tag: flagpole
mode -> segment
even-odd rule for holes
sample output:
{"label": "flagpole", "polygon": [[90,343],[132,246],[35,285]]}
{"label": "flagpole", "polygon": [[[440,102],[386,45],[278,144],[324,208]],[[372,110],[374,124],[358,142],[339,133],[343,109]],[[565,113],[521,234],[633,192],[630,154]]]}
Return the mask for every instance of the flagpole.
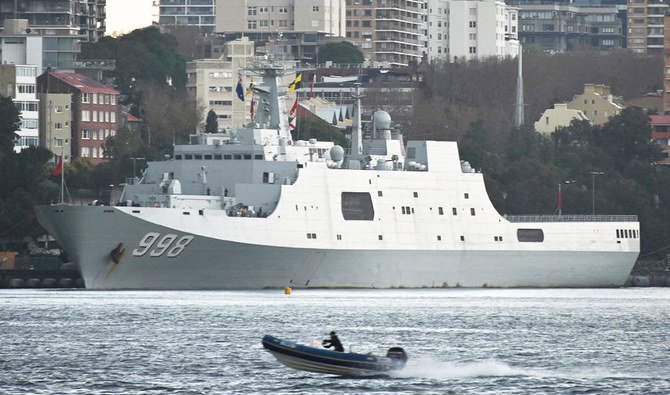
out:
{"label": "flagpole", "polygon": [[62,166],[61,171],[61,204],[64,204],[64,169],[65,169],[63,161],[64,159],[64,148],[62,145],[61,150],[61,154],[60,161]]}

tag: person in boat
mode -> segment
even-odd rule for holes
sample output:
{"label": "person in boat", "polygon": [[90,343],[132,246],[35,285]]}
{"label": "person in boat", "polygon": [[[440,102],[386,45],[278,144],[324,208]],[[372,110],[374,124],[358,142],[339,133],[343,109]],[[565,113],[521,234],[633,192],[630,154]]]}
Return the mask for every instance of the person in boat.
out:
{"label": "person in boat", "polygon": [[333,347],[335,351],[340,352],[344,352],[344,349],[342,344],[334,331],[330,331],[330,338],[328,339],[323,339],[322,344],[325,348],[329,348]]}

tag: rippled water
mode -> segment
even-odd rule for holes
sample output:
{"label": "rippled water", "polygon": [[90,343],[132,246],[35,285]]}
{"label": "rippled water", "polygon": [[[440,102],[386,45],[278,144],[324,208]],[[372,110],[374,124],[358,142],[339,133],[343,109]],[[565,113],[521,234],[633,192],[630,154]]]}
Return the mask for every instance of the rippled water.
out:
{"label": "rippled water", "polygon": [[[247,393],[455,393],[646,393],[670,394],[670,289],[637,288],[594,290],[296,290],[288,297],[277,291],[241,292],[118,292],[29,290],[0,290],[0,392],[4,394],[47,393],[111,394],[122,393],[164,394]],[[259,343],[264,333],[304,343],[323,338],[331,330],[337,330],[347,350],[383,353],[388,346],[402,345],[411,357],[405,370],[391,378],[352,379],[295,371],[279,364]]]}

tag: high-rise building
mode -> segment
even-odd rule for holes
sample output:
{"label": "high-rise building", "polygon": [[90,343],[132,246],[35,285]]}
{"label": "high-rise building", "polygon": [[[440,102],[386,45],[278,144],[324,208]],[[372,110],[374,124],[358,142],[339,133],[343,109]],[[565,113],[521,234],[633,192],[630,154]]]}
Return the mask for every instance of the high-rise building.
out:
{"label": "high-rise building", "polygon": [[5,19],[3,31],[0,35],[0,63],[5,64],[13,64],[34,65],[38,67],[38,74],[50,67],[53,69],[73,71],[76,57],[80,50],[80,38],[75,35],[37,35],[29,28],[26,19],[19,20]]}
{"label": "high-rise building", "polygon": [[519,37],[524,48],[536,47],[542,51],[550,53],[584,49],[590,49],[607,50],[622,47],[624,34],[618,8],[614,5],[578,5],[570,3],[548,3],[541,0],[530,0],[528,1],[515,1],[519,10]]}
{"label": "high-rise building", "polygon": [[32,34],[43,35],[75,35],[81,40],[87,42],[95,42],[105,34],[106,0],[20,0],[0,0],[0,26],[5,19],[26,19]]}
{"label": "high-rise building", "polygon": [[412,62],[419,62],[423,56],[426,43],[426,10],[424,1],[410,0],[346,0],[346,37],[360,49],[367,60],[391,66],[406,66]]}
{"label": "high-rise building", "polygon": [[664,0],[628,0],[628,24],[627,47],[633,51],[639,53],[662,53],[664,45],[663,43],[664,35],[664,15],[669,6]]}
{"label": "high-rise building", "polygon": [[39,121],[38,112],[38,102],[36,94],[36,87],[37,67],[32,65],[0,64],[0,93],[11,98],[20,111],[21,121],[20,129],[16,132],[19,138],[14,148],[18,152],[25,148],[38,145],[38,126]]}
{"label": "high-rise building", "polygon": [[215,30],[216,22],[215,18],[216,12],[216,0],[159,0],[159,24],[164,25],[179,25],[196,26],[200,28],[203,33],[213,33]]}

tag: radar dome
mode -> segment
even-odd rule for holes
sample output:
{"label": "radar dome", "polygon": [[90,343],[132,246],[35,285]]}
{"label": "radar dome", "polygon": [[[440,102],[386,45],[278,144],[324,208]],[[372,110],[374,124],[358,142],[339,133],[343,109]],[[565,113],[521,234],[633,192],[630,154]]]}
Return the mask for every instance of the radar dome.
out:
{"label": "radar dome", "polygon": [[387,111],[379,110],[374,113],[373,118],[373,122],[376,129],[381,130],[386,130],[390,129],[391,123],[391,118]]}
{"label": "radar dome", "polygon": [[330,156],[332,160],[337,162],[342,160],[344,155],[344,150],[341,146],[337,145],[334,145],[330,150]]}

